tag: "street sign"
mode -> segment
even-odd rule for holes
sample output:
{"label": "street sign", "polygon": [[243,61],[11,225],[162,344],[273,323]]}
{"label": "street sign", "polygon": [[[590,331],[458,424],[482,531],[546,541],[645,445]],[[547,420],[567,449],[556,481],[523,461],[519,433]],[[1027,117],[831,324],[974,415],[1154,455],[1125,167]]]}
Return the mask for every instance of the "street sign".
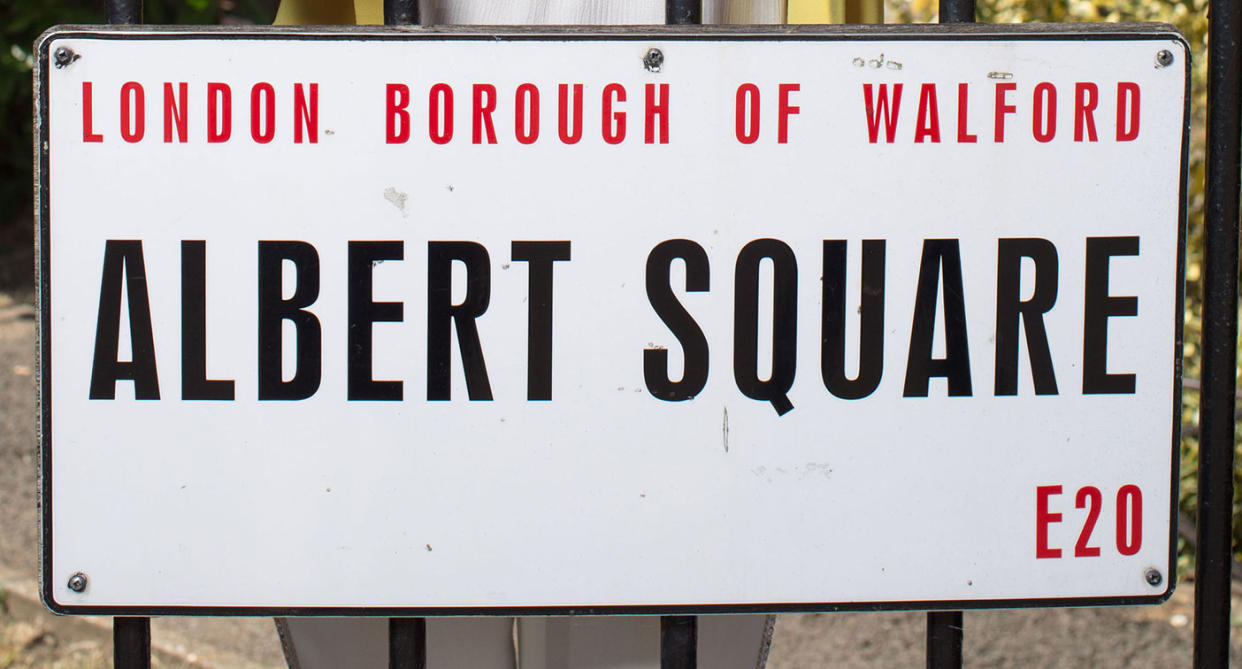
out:
{"label": "street sign", "polygon": [[46,604],[64,613],[332,615],[797,611],[1161,602],[1173,590],[1189,67],[1186,43],[1167,25],[920,28],[229,30],[66,27],[45,34],[38,55],[43,583]]}

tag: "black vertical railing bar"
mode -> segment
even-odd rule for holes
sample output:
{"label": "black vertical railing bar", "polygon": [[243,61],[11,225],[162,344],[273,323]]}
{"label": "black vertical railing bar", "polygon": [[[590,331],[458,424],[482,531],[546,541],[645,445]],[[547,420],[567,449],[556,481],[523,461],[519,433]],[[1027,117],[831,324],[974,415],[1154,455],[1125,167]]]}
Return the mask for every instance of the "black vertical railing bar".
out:
{"label": "black vertical railing bar", "polygon": [[[932,611],[927,614],[926,649],[926,666],[930,669],[959,669],[962,665],[963,627],[964,619],[962,611]],[[975,0],[940,0],[938,5],[939,23],[943,24],[962,23],[973,23],[975,19]]]}
{"label": "black vertical railing bar", "polygon": [[1208,72],[1208,105],[1206,129],[1206,151],[1204,283],[1201,343],[1200,429],[1195,590],[1194,667],[1205,669],[1229,666],[1232,529],[1237,328],[1239,213],[1240,124],[1242,102],[1242,0],[1211,0],[1209,8]]}
{"label": "black vertical railing bar", "polygon": [[661,669],[697,669],[697,616],[661,616]]}
{"label": "black vertical railing bar", "polygon": [[115,617],[113,621],[114,665],[115,669],[150,669],[150,619],[146,617]]}
{"label": "black vertical railing bar", "polygon": [[108,24],[138,24],[142,22],[142,0],[106,0],[105,11],[106,20]]}
{"label": "black vertical railing bar", "polygon": [[[113,644],[114,668],[119,669],[150,669],[150,617],[114,617],[113,622]],[[107,23],[113,25],[140,24],[142,20],[142,0],[106,0],[105,9],[105,18]]]}
{"label": "black vertical railing bar", "polygon": [[[697,665],[697,618],[693,616],[661,616],[661,637],[660,641],[661,669],[694,669]],[[702,0],[666,0],[665,24],[670,25],[698,25],[702,23]]]}
{"label": "black vertical railing bar", "polygon": [[389,641],[389,669],[426,669],[426,618],[390,618],[388,627]]}
{"label": "black vertical railing bar", "polygon": [[926,666],[931,669],[962,667],[963,619],[963,613],[959,611],[934,611],[928,613],[927,620]]}
{"label": "black vertical railing bar", "polygon": [[[426,669],[426,618],[390,618],[388,622],[389,664],[390,669]],[[419,9],[418,0],[384,0],[383,7],[385,25],[410,25],[419,23]]]}
{"label": "black vertical railing bar", "polygon": [[702,0],[666,0],[666,25],[697,25],[702,23]]}
{"label": "black vertical railing bar", "polygon": [[[389,669],[426,669],[426,618],[391,618],[388,625],[389,643]],[[418,0],[384,0],[383,7],[385,25],[408,25],[420,23]]]}
{"label": "black vertical railing bar", "polygon": [[971,23],[975,22],[975,16],[976,6],[974,0],[940,0],[938,7],[939,23],[943,24],[950,23]]}
{"label": "black vertical railing bar", "polygon": [[419,23],[419,7],[418,0],[384,0],[383,7],[385,25],[410,25]]}

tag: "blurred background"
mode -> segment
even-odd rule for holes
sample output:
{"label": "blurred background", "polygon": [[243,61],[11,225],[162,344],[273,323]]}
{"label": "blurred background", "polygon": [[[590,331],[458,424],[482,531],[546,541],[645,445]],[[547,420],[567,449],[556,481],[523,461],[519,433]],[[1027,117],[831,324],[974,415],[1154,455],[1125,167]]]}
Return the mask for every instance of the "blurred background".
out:
{"label": "blurred background", "polygon": [[[103,0],[1,0],[0,5],[0,290],[28,291],[33,279],[32,138],[32,44],[45,29],[58,24],[96,24],[105,22]],[[145,0],[144,7],[146,21],[155,24],[271,24],[280,0]]]}

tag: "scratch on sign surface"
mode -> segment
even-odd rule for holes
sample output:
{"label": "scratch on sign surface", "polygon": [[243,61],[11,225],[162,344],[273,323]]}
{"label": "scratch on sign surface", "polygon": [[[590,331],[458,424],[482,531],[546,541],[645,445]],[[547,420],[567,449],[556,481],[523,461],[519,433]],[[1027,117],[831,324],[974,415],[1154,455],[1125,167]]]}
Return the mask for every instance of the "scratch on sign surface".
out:
{"label": "scratch on sign surface", "polygon": [[1005,80],[1009,80],[1013,79],[1013,74],[1009,72],[1000,72],[995,71],[987,73],[988,79]]}
{"label": "scratch on sign surface", "polygon": [[393,187],[389,187],[384,190],[383,194],[384,198],[398,208],[403,217],[407,217],[408,213],[406,208],[406,204],[408,197],[406,193],[398,191]]}
{"label": "scratch on sign surface", "polygon": [[727,454],[729,451],[729,431],[727,407],[723,407],[722,432],[722,438],[724,450]]}

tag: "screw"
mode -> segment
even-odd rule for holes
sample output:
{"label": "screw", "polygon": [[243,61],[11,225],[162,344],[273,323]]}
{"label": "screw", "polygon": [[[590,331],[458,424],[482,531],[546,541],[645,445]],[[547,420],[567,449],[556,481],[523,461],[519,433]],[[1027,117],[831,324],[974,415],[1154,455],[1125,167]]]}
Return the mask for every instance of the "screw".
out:
{"label": "screw", "polygon": [[72,591],[78,593],[84,592],[87,586],[88,582],[87,576],[81,572],[76,572],[68,579],[67,587]]}
{"label": "screw", "polygon": [[1163,581],[1163,575],[1156,569],[1152,568],[1145,571],[1145,577],[1148,584],[1154,587],[1160,585]]}
{"label": "screw", "polygon": [[1174,63],[1174,55],[1169,50],[1160,50],[1156,56],[1156,62],[1159,67],[1166,67]]}
{"label": "screw", "polygon": [[652,48],[647,51],[643,61],[645,69],[650,72],[660,72],[664,59],[664,55],[660,49]]}
{"label": "screw", "polygon": [[57,69],[65,68],[81,56],[66,47],[58,47],[54,52],[54,64]]}

